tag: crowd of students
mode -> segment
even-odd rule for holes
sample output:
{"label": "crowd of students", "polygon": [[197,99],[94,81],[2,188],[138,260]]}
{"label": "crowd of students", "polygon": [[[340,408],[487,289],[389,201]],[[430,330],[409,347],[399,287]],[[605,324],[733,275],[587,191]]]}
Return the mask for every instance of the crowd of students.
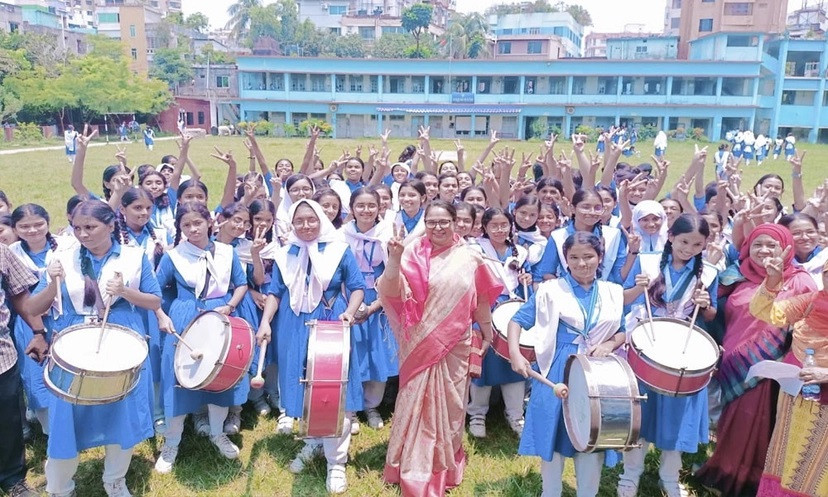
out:
{"label": "crowd of students", "polygon": [[[390,421],[379,412],[389,378],[401,377],[385,476],[407,495],[439,495],[462,480],[462,429],[467,414],[469,435],[486,438],[493,387],[499,387],[509,427],[521,438],[516,452],[540,457],[544,497],[561,495],[563,458],[575,457],[578,496],[597,495],[602,465],[624,464],[617,495],[636,496],[649,444],[661,450],[659,474],[662,487],[669,497],[689,495],[679,478],[682,453],[695,453],[717,428],[716,451],[699,473],[704,482],[728,495],[821,495],[826,469],[815,457],[806,478],[788,478],[784,444],[794,437],[776,440],[778,388],[769,380],[745,380],[748,367],[765,358],[801,364],[806,354],[781,317],[768,315],[768,303],[754,317],[755,295],[821,295],[828,258],[825,223],[828,191],[823,185],[808,198],[802,184],[802,155],[791,154],[793,206],[782,205],[786,181],[768,173],[753,185],[742,185],[739,159],[730,153],[715,180],[707,184],[708,147],[698,148],[676,183],[666,184],[670,163],[662,152],[650,164],[632,165],[621,160],[630,143],[613,129],[601,136],[601,151],[593,157],[583,135],[573,135],[564,154],[554,136],[522,161],[492,133],[489,143],[473,163],[457,141],[457,161],[439,162],[423,127],[416,143],[393,155],[385,132],[379,148],[361,147],[326,164],[320,159],[315,129],[298,168],[289,158],[266,159],[251,129],[245,139],[250,166],[241,168],[232,154],[216,149],[212,156],[227,165],[227,178],[216,202],[189,156],[193,138],[181,135],[179,155],[162,157],[159,164],[129,165],[122,149],[103,173],[101,195],[88,189],[83,176],[87,150],[94,133],[77,133],[71,182],[76,194],[67,203],[68,227],[52,235],[50,214],[42,206],[0,195],[0,238],[36,277],[43,331],[18,318],[12,326],[28,408],[47,436],[46,491],[56,497],[72,496],[80,451],[105,446],[103,481],[108,496],[130,496],[125,480],[134,446],[150,437],[164,438],[154,469],[164,474],[174,469],[188,414],[198,435],[208,436],[223,457],[239,458],[239,449],[228,436],[241,433],[240,407],[248,401],[260,416],[278,411],[278,433],[292,434],[302,413],[310,320],[342,320],[351,326],[343,433],[335,437],[307,440],[288,468],[298,474],[313,457],[324,456],[328,465],[326,483],[329,493],[345,492],[349,443],[364,421],[373,430]],[[671,397],[640,387],[649,397],[642,405],[641,448],[585,454],[575,451],[564,426],[560,393],[526,378],[533,366],[550,381],[562,383],[567,356],[577,353],[600,357],[623,351],[627,333],[645,316],[645,291],[653,303],[652,314],[688,321],[698,306],[698,323],[724,347],[721,365],[709,387],[691,396]],[[23,353],[34,335],[52,336],[101,312],[101,294],[112,300],[109,320],[148,336],[149,355],[138,385],[123,401],[84,407],[61,399],[44,386],[43,364]],[[175,339],[203,309],[245,319],[256,332],[257,346],[266,347],[265,387],[252,389],[247,378],[222,394],[179,388],[175,375]],[[522,328],[542,330],[535,367],[523,356],[510,335],[508,360],[488,347],[492,338],[491,311],[511,299],[525,302],[511,320]],[[469,383],[469,356],[450,362],[420,358],[430,334],[446,332],[468,349],[475,334],[483,338],[480,375]],[[817,367],[803,370],[811,382],[827,381],[828,349],[823,327],[810,326]],[[807,429],[828,428],[828,407],[814,402]],[[452,423],[431,419],[424,408],[438,394],[449,398],[433,409],[451,412]],[[809,454],[828,457],[823,446],[801,448]],[[795,413],[785,418],[785,430],[796,430]],[[441,285],[432,283],[441,267]]]}

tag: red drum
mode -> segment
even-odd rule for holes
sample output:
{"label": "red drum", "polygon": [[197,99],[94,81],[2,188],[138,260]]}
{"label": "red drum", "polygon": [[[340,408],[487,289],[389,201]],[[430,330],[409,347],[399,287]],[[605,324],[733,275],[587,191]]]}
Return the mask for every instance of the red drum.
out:
{"label": "red drum", "polygon": [[[673,318],[653,318],[652,333],[649,320],[641,321],[629,334],[630,345],[627,358],[629,364],[636,376],[651,389],[659,393],[670,396],[686,396],[698,392],[707,386],[716,368],[720,355],[720,348],[713,338],[702,329],[685,321]],[[690,339],[685,353],[684,348],[690,330]]]}
{"label": "red drum", "polygon": [[[510,360],[508,341],[508,325],[511,319],[525,302],[517,299],[512,299],[499,303],[492,312],[492,323],[494,331],[492,345],[495,352],[500,356],[508,361]],[[537,338],[536,334],[533,330],[528,330],[522,329],[519,342],[520,353],[530,362],[536,362],[536,357],[534,348]]]}
{"label": "red drum", "polygon": [[338,437],[342,433],[345,414],[345,393],[348,380],[350,344],[350,327],[342,321],[314,321],[306,323],[310,328],[306,369],[306,378],[301,381],[305,384],[303,414],[299,429],[299,438],[315,438]]}
{"label": "red drum", "polygon": [[203,390],[211,392],[223,392],[234,387],[247,373],[253,358],[254,346],[254,334],[249,324],[243,319],[224,315],[214,311],[204,311],[190,323],[181,336],[191,347],[201,353],[200,357],[194,358],[189,349],[178,340],[174,356],[174,369],[179,385],[189,390]]}

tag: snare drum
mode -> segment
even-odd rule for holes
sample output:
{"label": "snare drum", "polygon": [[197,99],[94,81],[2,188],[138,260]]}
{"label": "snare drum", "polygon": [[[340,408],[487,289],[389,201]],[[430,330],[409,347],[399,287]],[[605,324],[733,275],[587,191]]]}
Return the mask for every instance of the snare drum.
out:
{"label": "snare drum", "polygon": [[193,358],[189,349],[177,340],[174,355],[174,368],[176,379],[181,387],[192,390],[201,390],[218,393],[233,388],[247,372],[253,359],[254,335],[250,326],[244,319],[224,315],[214,311],[204,311],[191,322],[181,335],[187,343],[203,355],[197,359]]}
{"label": "snare drum", "polygon": [[100,405],[116,402],[126,397],[137,385],[148,354],[148,346],[144,336],[123,326],[107,323],[98,352],[98,344],[101,332],[101,324],[81,324],[69,327],[54,336],[51,346],[51,352],[44,371],[44,381],[47,388],[60,398],[72,404],[85,405]]}
{"label": "snare drum", "polygon": [[636,378],[627,362],[615,355],[599,358],[579,354],[570,356],[565,367],[564,382],[569,387],[569,394],[563,401],[563,409],[565,426],[573,447],[580,452],[590,452],[602,449],[617,449],[626,450],[640,446],[641,407],[639,403],[647,397],[640,395]]}
{"label": "snare drum", "polygon": [[[492,324],[494,331],[492,345],[495,352],[500,356],[508,361],[510,360],[508,341],[508,325],[512,318],[518,311],[525,302],[521,300],[512,299],[499,303],[492,312]],[[520,353],[530,362],[536,362],[536,357],[534,348],[537,338],[534,328],[530,330],[522,329],[519,342]]]}
{"label": "snare drum", "polygon": [[[694,394],[706,387],[715,371],[720,355],[720,348],[713,338],[702,329],[685,321],[673,318],[662,317],[653,319],[652,327],[653,339],[649,320],[639,322],[629,334],[629,342],[628,361],[636,376],[650,388],[656,392],[670,396],[681,396]],[[685,353],[683,350],[689,329],[690,339]]]}
{"label": "snare drum", "polygon": [[302,417],[299,428],[299,438],[315,438],[338,437],[342,433],[345,415],[345,393],[348,380],[350,349],[350,327],[342,321],[313,321],[306,323],[310,327],[305,379],[301,380],[305,385]]}

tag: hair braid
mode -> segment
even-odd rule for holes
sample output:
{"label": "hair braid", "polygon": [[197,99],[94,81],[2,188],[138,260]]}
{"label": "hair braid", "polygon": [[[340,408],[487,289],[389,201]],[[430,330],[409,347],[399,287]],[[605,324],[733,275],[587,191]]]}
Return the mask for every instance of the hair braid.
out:
{"label": "hair braid", "polygon": [[46,236],[47,243],[49,244],[50,248],[53,252],[57,250],[58,246],[57,240],[54,237],[51,233],[47,231]]}
{"label": "hair braid", "polygon": [[116,212],[116,229],[121,228],[117,231],[119,231],[121,239],[121,244],[128,244],[130,239],[130,234],[128,230],[128,226],[123,213],[120,209]]}
{"label": "hair braid", "polygon": [[94,273],[88,251],[85,247],[81,247],[80,252],[80,259],[81,271],[84,278],[84,288],[83,305],[87,307],[91,307],[95,305],[97,298],[97,293],[96,289],[97,283],[97,279]]}
{"label": "hair braid", "polygon": [[153,267],[157,267],[160,262],[162,256],[164,252],[164,248],[157,238],[155,231],[151,226],[148,229],[150,236],[153,241],[155,245],[153,256]]}
{"label": "hair braid", "polygon": [[667,266],[669,262],[669,258],[672,253],[672,243],[668,240],[665,244],[659,266],[659,276],[651,287],[647,290],[653,303],[657,306],[665,307],[666,303],[664,297],[666,289],[666,280],[664,274],[665,269],[669,270]]}
{"label": "hair braid", "polygon": [[181,240],[180,218],[181,217],[177,217],[174,225],[176,232],[174,239],[174,241],[173,246],[177,246]]}

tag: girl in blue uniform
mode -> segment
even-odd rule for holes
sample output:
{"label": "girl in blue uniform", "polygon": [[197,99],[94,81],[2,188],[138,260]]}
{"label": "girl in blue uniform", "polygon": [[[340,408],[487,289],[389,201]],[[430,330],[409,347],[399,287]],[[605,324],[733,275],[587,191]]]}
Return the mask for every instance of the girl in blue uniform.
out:
{"label": "girl in blue uniform", "polygon": [[409,244],[417,238],[425,233],[425,229],[423,215],[424,210],[423,207],[427,200],[427,192],[425,184],[421,180],[412,179],[402,183],[398,192],[398,197],[400,208],[394,222],[395,227],[399,228],[401,226],[405,228],[405,234],[404,243]]}
{"label": "girl in blue uniform", "polygon": [[[200,311],[209,310],[226,315],[234,314],[247,289],[245,274],[233,247],[210,239],[212,221],[208,209],[202,203],[188,202],[177,205],[175,247],[165,253],[157,269],[157,278],[161,287],[175,286],[178,294],[169,306],[169,316],[162,311],[157,313],[160,330],[170,333],[183,332]],[[156,472],[165,473],[170,472],[178,453],[186,415],[195,412],[207,404],[211,440],[225,458],[234,459],[238,457],[239,449],[223,432],[223,425],[230,406],[243,404],[247,397],[250,382],[241,381],[233,388],[221,393],[185,389],[177,386],[174,365],[176,339],[169,335],[164,337],[161,378],[167,427],[164,444],[155,465]]]}
{"label": "girl in blue uniform", "polygon": [[355,322],[362,342],[352,343],[352,347],[358,347],[363,358],[364,368],[369,374],[363,381],[365,413],[369,426],[374,429],[383,428],[384,422],[377,409],[384,395],[387,379],[400,374],[397,353],[397,344],[376,292],[375,282],[384,271],[387,258],[386,244],[392,235],[393,225],[381,222],[378,217],[380,197],[374,189],[362,187],[354,191],[350,203],[351,211],[355,219],[344,226],[342,230],[365,280],[365,297],[355,316]]}
{"label": "girl in blue uniform", "polygon": [[527,262],[532,266],[538,263],[542,256],[548,240],[541,232],[537,225],[540,214],[541,204],[537,196],[532,195],[527,195],[520,198],[515,204],[512,212],[514,217],[516,230],[515,237],[515,243],[526,249],[528,253]]}
{"label": "girl in blue uniform", "polygon": [[[537,328],[540,339],[536,344],[537,368],[549,381],[562,383],[567,359],[572,354],[586,354],[604,358],[624,343],[625,339],[622,326],[623,304],[623,290],[619,285],[601,280],[600,275],[604,246],[602,239],[589,232],[578,232],[568,236],[562,246],[569,270],[562,277],[541,283],[536,293],[520,309],[511,320],[508,332],[511,365],[514,370],[525,378],[532,366],[521,354],[518,346],[521,329]],[[520,455],[541,456],[542,497],[559,497],[562,492],[563,457],[574,457],[577,485],[576,496],[581,497],[594,497],[598,494],[602,465],[606,457],[611,463],[615,453],[577,453],[569,438],[565,427],[561,400],[552,389],[536,380],[532,380],[532,392],[526,412],[526,420],[518,451]]]}
{"label": "girl in blue uniform", "polygon": [[[270,339],[272,327],[276,329],[276,338],[270,344],[271,357],[275,357],[278,365],[281,400],[289,417],[302,417],[305,388],[300,380],[304,377],[308,352],[309,328],[306,323],[312,320],[339,320],[351,325],[364,296],[365,281],[348,244],[343,241],[318,204],[311,200],[302,199],[291,206],[289,218],[293,227],[284,246],[277,253],[270,287],[257,337],[260,343]],[[343,493],[347,486],[345,471],[351,434],[351,413],[362,410],[364,405],[362,383],[365,374],[359,367],[358,347],[351,347],[344,417],[342,434],[338,437],[305,440],[305,445],[290,465],[291,472],[300,473],[307,462],[323,448],[328,465],[326,484],[329,493]],[[347,302],[343,294],[343,286],[348,295]],[[271,325],[275,314],[277,320]]]}
{"label": "girl in blue uniform", "polygon": [[[55,253],[57,261],[49,270],[50,282],[44,291],[56,296],[56,277],[61,276],[62,313],[53,320],[55,332],[87,321],[101,314],[97,294],[110,296],[111,306],[108,322],[124,326],[142,334],[146,333],[140,313],[135,308],[154,310],[160,308],[160,291],[151,266],[142,249],[121,245],[119,224],[116,215],[108,205],[98,200],[81,202],[72,213],[71,223],[80,244]],[[78,467],[78,453],[84,449],[105,446],[103,483],[107,496],[130,497],[125,480],[134,446],[153,435],[151,405],[152,371],[147,358],[136,387],[123,400],[103,405],[74,405],[53,395],[49,404],[50,434],[48,441],[45,470],[47,482],[46,489],[51,496],[62,497],[74,495],[74,475]]]}
{"label": "girl in blue uniform", "polygon": [[[11,216],[11,225],[19,239],[8,247],[40,280],[35,288],[29,291],[33,294],[39,293],[46,285],[46,269],[58,248],[57,242],[49,231],[50,218],[46,210],[41,206],[34,204],[24,204],[14,209]],[[32,330],[24,320],[17,318],[14,322],[14,340],[19,358],[18,362],[28,406],[36,415],[44,434],[49,435],[48,406],[51,396],[43,381],[43,365],[37,362],[24,353],[24,349],[33,336]],[[47,331],[46,339],[51,342],[51,320],[44,316],[43,322]]]}
{"label": "girl in blue uniform", "polygon": [[[627,315],[627,329],[632,330],[639,321],[646,319],[643,291],[649,291],[653,316],[689,320],[695,305],[700,306],[700,316],[706,321],[714,320],[716,312],[716,299],[710,297],[717,294],[717,271],[711,266],[704,264],[702,256],[709,234],[708,224],[700,215],[682,214],[669,230],[667,241],[654,269],[646,253],[639,256],[625,283],[625,301],[633,305]],[[709,425],[707,388],[688,396],[674,397],[657,393],[639,381],[640,392],[649,396],[642,404],[641,436],[643,440],[642,446],[624,452],[624,472],[621,476],[618,489],[618,497],[634,497],[637,492],[639,479],[644,469],[644,459],[649,443],[653,443],[661,452],[659,473],[662,486],[668,497],[687,497],[687,490],[679,481],[682,452],[695,453],[699,444],[708,442]]]}

